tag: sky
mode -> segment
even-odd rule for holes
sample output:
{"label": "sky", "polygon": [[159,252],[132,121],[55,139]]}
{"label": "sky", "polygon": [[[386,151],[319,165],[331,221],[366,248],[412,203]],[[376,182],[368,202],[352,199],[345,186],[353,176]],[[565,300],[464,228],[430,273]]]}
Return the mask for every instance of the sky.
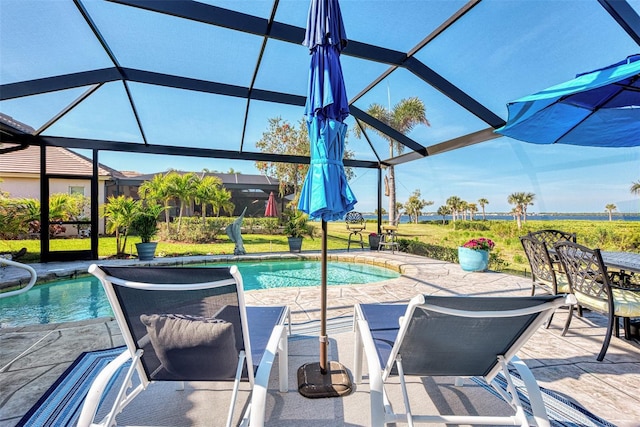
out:
{"label": "sky", "polygon": [[[595,1],[494,0],[483,2],[415,54],[417,58],[506,121],[506,103],[570,79],[578,73],[600,68],[639,52],[640,48]],[[615,203],[619,212],[640,212],[640,198],[629,193],[632,183],[640,180],[640,148],[595,148],[529,144],[504,137],[400,165],[396,169],[398,201],[404,202],[416,190],[434,205],[425,209],[433,212],[452,195],[472,203],[481,198],[489,199],[488,212],[509,212],[508,196],[516,191],[536,194],[531,212],[605,212],[605,205]],[[92,0],[83,3],[122,66],[221,82],[249,87],[263,38],[100,1]],[[0,84],[113,66],[71,1],[3,0],[0,4]],[[128,84],[149,143],[237,150],[241,141],[246,102],[242,99],[132,83]],[[425,1],[340,0],[349,39],[407,52],[466,2],[457,0]],[[391,108],[403,98],[416,96],[424,101],[430,126],[419,125],[407,135],[425,147],[487,128],[487,124],[405,69],[398,69],[353,103],[364,111],[374,102]],[[142,143],[142,139],[121,81],[103,85],[42,134]],[[255,81],[255,88],[305,95],[309,56],[303,46],[273,40],[268,42]],[[99,161],[114,169],[151,173],[173,169],[199,171],[204,169],[258,174],[253,162],[100,152]],[[88,89],[80,88],[0,102],[1,111],[37,129]],[[253,151],[270,117],[280,117],[296,125],[302,117],[302,108],[251,101],[242,149]],[[342,63],[347,92],[351,100],[389,67],[343,54]],[[350,184],[359,201],[355,210],[371,213],[377,206],[377,170],[357,169]],[[308,1],[281,0],[275,20],[304,28]],[[384,159],[388,153],[387,142],[370,131],[371,143],[349,136],[349,147],[360,159],[376,159],[372,147]],[[260,17],[269,17],[272,1],[207,1]],[[640,0],[631,0],[630,5],[640,14]],[[352,130],[353,118],[346,120]]]}

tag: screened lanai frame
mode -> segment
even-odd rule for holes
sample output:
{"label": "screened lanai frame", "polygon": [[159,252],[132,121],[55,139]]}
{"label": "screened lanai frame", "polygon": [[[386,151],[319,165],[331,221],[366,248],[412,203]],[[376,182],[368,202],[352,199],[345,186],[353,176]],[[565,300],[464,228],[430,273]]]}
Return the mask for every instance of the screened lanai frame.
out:
{"label": "screened lanai frame", "polygon": [[[307,2],[216,2],[133,0],[118,0],[106,3],[83,0],[68,0],[84,23],[83,36],[92,38],[93,56],[101,57],[96,66],[55,75],[13,76],[4,71],[0,83],[0,105],[8,105],[12,102],[66,92],[70,101],[53,109],[36,123],[27,123],[33,130],[1,124],[3,146],[0,152],[19,149],[28,145],[51,146],[92,150],[95,172],[100,152],[140,153],[237,160],[309,163],[308,157],[257,152],[248,142],[248,119],[264,104],[302,109],[305,101],[304,86],[306,71],[292,82],[270,78],[264,70],[278,62],[277,51],[294,62],[308,63],[300,45],[303,38]],[[378,133],[364,129],[362,145],[370,149],[369,154],[345,160],[345,166],[377,170],[378,212],[381,212],[382,172],[387,166],[401,164],[498,138],[493,130],[504,125],[504,117],[478,100],[487,98],[482,94],[475,95],[473,88],[459,86],[429,63],[442,35],[455,32],[476,9],[494,7],[496,3],[488,0],[441,2],[430,10],[433,16],[424,27],[411,28],[413,37],[376,36],[370,40],[368,34],[347,31],[350,41],[343,54],[346,84],[362,75],[367,76],[355,86],[356,93],[349,92],[353,125],[365,124],[403,144],[407,149],[405,154],[389,157]],[[173,63],[158,61],[158,69],[134,65],[141,61],[132,54],[129,58],[111,35],[116,29],[104,25],[100,10],[118,11],[123,27],[127,27],[126,15],[141,25],[141,32],[133,43],[150,43],[154,36],[164,43],[171,43],[174,30],[154,33],[151,19],[159,18],[159,22],[169,22],[179,28],[196,25],[212,37],[246,38],[253,60],[244,60],[238,52],[227,52],[215,46],[206,49],[214,63],[216,55],[227,56],[246,66],[236,74],[242,82],[210,78],[195,67],[184,66],[186,73],[170,72],[180,68],[180,52],[172,52],[177,58]],[[472,131],[426,143],[418,136],[398,132],[366,113],[367,97],[374,91],[384,90],[384,83],[399,73],[410,74],[413,79],[448,101],[459,105],[475,122]],[[225,141],[215,148],[191,143],[176,136],[189,136],[191,129],[177,129],[171,143],[158,143],[159,136],[146,124],[143,89],[150,86],[182,91],[187,99],[204,93],[231,99],[245,111],[227,120],[243,130],[239,138]],[[60,123],[116,82],[132,114],[138,137],[118,139],[66,133]],[[632,1],[592,0],[636,45],[640,45],[640,8]],[[376,64],[375,73],[365,69],[349,73],[364,61]],[[26,19],[37,13],[24,1]],[[97,200],[91,210],[97,227]],[[42,176],[46,176],[46,163],[42,160]],[[43,218],[48,218],[47,206],[43,204]],[[287,92],[284,86],[290,84],[293,90]],[[372,32],[380,30],[372,22]],[[416,8],[429,6],[413,4]]]}

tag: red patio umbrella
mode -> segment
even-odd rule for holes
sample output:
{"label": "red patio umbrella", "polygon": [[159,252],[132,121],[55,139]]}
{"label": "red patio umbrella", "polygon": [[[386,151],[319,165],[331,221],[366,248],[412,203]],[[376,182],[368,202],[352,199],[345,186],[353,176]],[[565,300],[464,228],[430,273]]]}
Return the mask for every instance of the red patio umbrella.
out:
{"label": "red patio umbrella", "polygon": [[277,217],[278,215],[277,207],[276,205],[275,196],[273,192],[270,192],[270,193],[266,206],[264,216],[267,217]]}

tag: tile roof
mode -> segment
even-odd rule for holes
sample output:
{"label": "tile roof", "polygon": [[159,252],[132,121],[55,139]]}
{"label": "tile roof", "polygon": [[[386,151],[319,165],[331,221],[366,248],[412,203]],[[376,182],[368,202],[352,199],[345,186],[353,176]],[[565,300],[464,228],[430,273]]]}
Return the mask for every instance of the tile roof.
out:
{"label": "tile roof", "polygon": [[[87,175],[92,176],[92,164],[91,160],[87,158],[62,147],[48,147],[47,158],[47,174]],[[23,150],[6,153],[0,155],[0,173],[13,173],[36,174],[40,173],[40,146],[30,146]],[[99,165],[98,172],[98,176],[112,176],[115,171],[103,165]]]}

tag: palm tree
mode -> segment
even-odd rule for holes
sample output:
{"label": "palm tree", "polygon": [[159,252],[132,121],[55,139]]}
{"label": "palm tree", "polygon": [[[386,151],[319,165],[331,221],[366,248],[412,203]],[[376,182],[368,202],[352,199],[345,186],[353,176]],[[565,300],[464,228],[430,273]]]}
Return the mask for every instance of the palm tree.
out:
{"label": "palm tree", "polygon": [[616,210],[617,208],[618,207],[614,204],[607,204],[605,207],[605,209],[608,213],[609,219],[609,221],[612,221],[612,212]]}
{"label": "palm tree", "polygon": [[117,197],[113,196],[108,197],[108,202],[104,207],[103,215],[107,218],[107,232],[111,233],[115,233],[116,241],[117,256],[122,255],[126,246],[127,239],[130,227],[139,210],[139,202],[128,196],[121,195]]}
{"label": "palm tree", "polygon": [[490,203],[489,202],[486,198],[480,198],[478,201],[478,203],[481,207],[483,220],[486,220],[485,213],[485,206]]}
{"label": "palm tree", "polygon": [[467,207],[470,214],[470,220],[474,221],[474,216],[476,213],[478,209],[476,204],[474,203],[468,203]]}
{"label": "palm tree", "polygon": [[217,199],[217,193],[223,183],[218,177],[210,176],[205,176],[197,180],[194,198],[195,203],[200,204],[203,224],[204,226],[206,223],[206,209],[208,204],[212,205]]}
{"label": "palm tree", "polygon": [[[418,97],[404,98],[390,110],[377,103],[371,104],[367,111],[368,114],[372,116],[403,134],[406,134],[419,124],[423,124],[430,126],[425,113],[426,109],[424,104]],[[389,183],[389,224],[396,224],[396,187],[394,165],[389,165],[387,174]],[[389,153],[391,158],[402,153],[405,147],[377,129],[373,128],[380,135],[389,142]],[[357,126],[354,130],[357,137],[360,138],[362,130]],[[371,128],[369,125],[363,124],[364,127]]]}
{"label": "palm tree", "polygon": [[533,205],[533,201],[535,197],[535,194],[531,193],[523,193],[522,206],[521,205],[523,216],[524,222],[526,222],[527,216],[527,206],[532,205]]}
{"label": "palm tree", "polygon": [[636,195],[640,195],[640,180],[637,181],[632,183],[630,190],[631,193]]}
{"label": "palm tree", "polygon": [[462,199],[461,199],[457,196],[450,196],[446,201],[446,205],[449,209],[452,215],[452,219],[454,223],[457,219],[457,215],[460,210],[462,203]]}
{"label": "palm tree", "polygon": [[170,172],[165,175],[161,174],[155,174],[151,181],[146,181],[141,184],[138,190],[138,193],[141,199],[146,200],[150,200],[161,204],[164,206],[165,218],[168,232],[169,228],[170,216],[169,214],[170,202],[173,197],[168,190],[169,175],[176,172]]}
{"label": "palm tree", "polygon": [[446,215],[450,213],[450,209],[449,206],[443,205],[439,207],[437,211],[437,214],[442,216],[443,224],[445,224],[446,219]]}
{"label": "palm tree", "polygon": [[419,189],[416,189],[412,194],[404,205],[405,212],[409,215],[412,222],[417,224],[420,216],[422,215],[422,211],[425,207],[433,204],[433,201],[427,201],[421,198],[421,194]]}
{"label": "palm tree", "polygon": [[512,212],[515,218],[517,223],[518,229],[521,229],[522,227],[521,219],[523,214],[524,208],[527,198],[527,194],[522,192],[517,192],[509,195],[507,200],[509,204],[511,204],[515,206]]}
{"label": "palm tree", "polygon": [[178,200],[180,205],[178,221],[177,231],[179,234],[181,227],[181,222],[185,205],[190,204],[194,197],[196,190],[197,182],[197,178],[195,174],[191,172],[180,175],[179,173],[173,173],[168,175],[168,193],[170,194]]}
{"label": "palm tree", "polygon": [[468,209],[468,202],[467,202],[463,200],[460,203],[459,210],[462,214],[462,219],[466,221],[467,217]]}
{"label": "palm tree", "polygon": [[218,216],[220,215],[220,211],[223,210],[230,215],[232,215],[235,208],[235,206],[231,201],[231,192],[221,187],[216,190],[212,204],[212,208],[215,215]]}

